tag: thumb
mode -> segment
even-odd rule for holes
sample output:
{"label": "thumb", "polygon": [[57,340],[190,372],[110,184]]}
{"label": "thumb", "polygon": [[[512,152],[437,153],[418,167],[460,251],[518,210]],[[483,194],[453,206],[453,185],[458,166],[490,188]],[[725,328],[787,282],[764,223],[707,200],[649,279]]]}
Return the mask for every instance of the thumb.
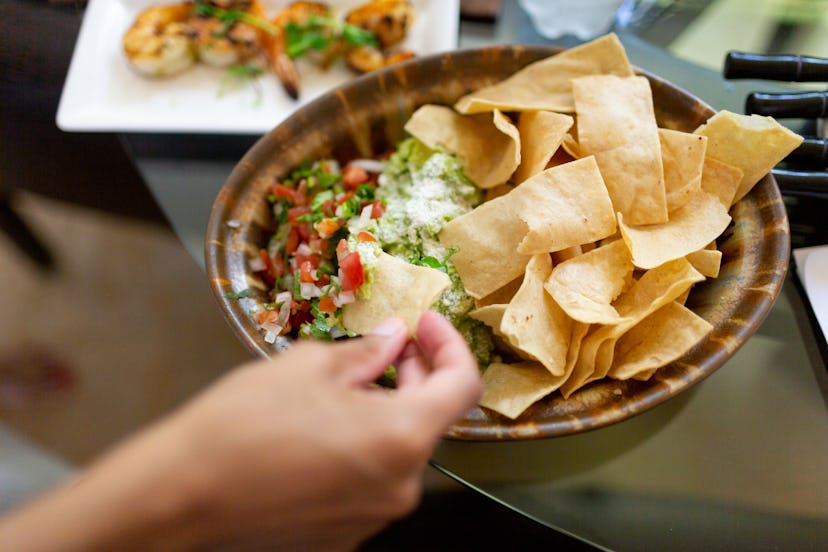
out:
{"label": "thumb", "polygon": [[410,339],[405,322],[397,317],[383,321],[368,334],[363,337],[338,343],[333,346],[332,352],[335,376],[348,385],[360,386],[374,381],[391,365],[397,360]]}

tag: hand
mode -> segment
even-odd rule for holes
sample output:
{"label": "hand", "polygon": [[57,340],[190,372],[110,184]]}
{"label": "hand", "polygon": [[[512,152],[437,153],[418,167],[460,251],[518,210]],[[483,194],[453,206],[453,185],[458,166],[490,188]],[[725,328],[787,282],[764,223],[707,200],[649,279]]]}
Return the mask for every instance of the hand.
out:
{"label": "hand", "polygon": [[[445,430],[479,400],[482,387],[476,363],[463,339],[445,319],[430,311],[421,318],[416,343],[409,338],[401,320],[386,321],[369,336],[334,344],[302,343],[268,361],[253,362],[232,372],[179,412],[93,466],[83,480],[61,493],[64,503],[71,493],[107,497],[110,502],[89,500],[93,524],[106,527],[90,533],[105,534],[104,547],[161,545],[176,547],[263,542],[277,549],[349,549],[416,506],[421,492],[421,477],[434,447]],[[397,365],[398,389],[389,392],[371,384],[391,364]],[[86,524],[66,521],[68,534],[84,549],[91,529]],[[49,530],[66,542],[67,532]],[[121,511],[110,504],[119,499]]]}

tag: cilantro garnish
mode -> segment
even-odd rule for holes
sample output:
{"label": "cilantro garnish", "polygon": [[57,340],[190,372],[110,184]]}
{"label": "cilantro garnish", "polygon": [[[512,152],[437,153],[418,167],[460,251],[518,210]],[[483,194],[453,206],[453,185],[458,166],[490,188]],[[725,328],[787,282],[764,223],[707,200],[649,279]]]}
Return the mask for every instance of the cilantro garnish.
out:
{"label": "cilantro garnish", "polygon": [[226,292],[224,295],[225,298],[235,300],[248,297],[254,292],[251,288],[248,288],[237,293],[233,292]]}
{"label": "cilantro garnish", "polygon": [[320,51],[324,50],[335,41],[340,39],[348,44],[356,46],[377,46],[378,42],[374,34],[360,27],[343,22],[330,17],[315,15],[311,15],[303,24],[292,22],[285,27],[286,49],[287,55],[294,59],[300,57],[311,50]]}
{"label": "cilantro garnish", "polygon": [[196,0],[194,8],[194,12],[197,16],[208,17],[215,17],[225,25],[225,33],[233,23],[238,22],[246,23],[256,27],[272,35],[278,34],[279,29],[267,21],[235,8],[226,9],[218,7],[200,0]]}
{"label": "cilantro garnish", "polygon": [[447,254],[442,261],[432,256],[410,257],[408,262],[411,264],[433,268],[448,274],[448,268],[447,264],[451,257],[456,253],[457,249],[456,247],[450,247]]}

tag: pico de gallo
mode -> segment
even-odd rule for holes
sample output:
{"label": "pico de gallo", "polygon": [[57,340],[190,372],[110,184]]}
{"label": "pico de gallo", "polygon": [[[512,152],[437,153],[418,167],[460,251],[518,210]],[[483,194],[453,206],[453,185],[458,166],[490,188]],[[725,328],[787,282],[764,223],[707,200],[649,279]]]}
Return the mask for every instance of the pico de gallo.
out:
{"label": "pico de gallo", "polygon": [[273,183],[267,199],[271,207],[275,230],[266,246],[259,250],[259,256],[250,262],[251,269],[259,275],[273,291],[270,302],[256,315],[258,324],[266,332],[265,340],[272,343],[280,335],[302,336],[330,340],[347,334],[341,323],[341,310],[344,305],[353,302],[369,278],[369,269],[363,261],[368,256],[356,252],[361,243],[378,249],[375,236],[367,231],[354,231],[368,221],[382,217],[385,209],[383,202],[376,197],[377,177],[383,166],[381,162],[374,160],[356,160],[342,167],[334,159],[325,159],[312,163],[304,163],[287,178]]}
{"label": "pico de gallo", "polygon": [[444,315],[463,335],[482,366],[487,366],[494,346],[490,329],[468,315],[475,307],[474,299],[468,295],[451,260],[454,250],[443,246],[438,237],[443,225],[481,203],[485,194],[465,176],[460,161],[449,153],[429,148],[415,138],[407,138],[391,154],[378,159],[355,159],[342,167],[335,160],[327,159],[304,163],[286,178],[272,183],[267,198],[272,211],[273,233],[249,265],[269,287],[269,302],[251,313],[265,333],[264,339],[271,344],[280,336],[330,340],[352,335],[343,325],[343,307],[360,298],[370,298],[374,268],[382,251],[415,264],[441,270],[449,276],[451,284],[433,304],[432,309]]}

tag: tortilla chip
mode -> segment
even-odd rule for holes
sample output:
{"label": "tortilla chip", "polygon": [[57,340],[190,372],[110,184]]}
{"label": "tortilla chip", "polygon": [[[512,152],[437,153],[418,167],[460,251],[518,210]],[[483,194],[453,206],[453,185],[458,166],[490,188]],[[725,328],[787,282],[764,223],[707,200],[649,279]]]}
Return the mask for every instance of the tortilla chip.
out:
{"label": "tortilla chip", "polygon": [[669,219],[663,178],[661,160],[654,157],[652,148],[636,143],[631,143],[611,150],[600,152],[594,155],[612,202],[614,210],[641,225],[663,223]]}
{"label": "tortilla chip", "polygon": [[479,402],[480,406],[493,410],[512,419],[517,418],[530,406],[558,388],[563,380],[563,376],[554,376],[540,364],[530,361],[513,364],[493,363],[484,372],[482,376],[484,387],[483,395]]}
{"label": "tortilla chip", "polygon": [[569,316],[577,321],[585,323],[615,324],[621,321],[621,317],[611,304],[625,288],[628,277],[632,274],[633,268],[629,250],[623,240],[617,240],[609,244],[598,248],[590,252],[573,258],[554,267],[550,276],[543,285],[546,290]]}
{"label": "tortilla chip", "polygon": [[569,350],[567,352],[567,358],[564,377],[568,380],[573,373],[577,361],[579,357],[580,350],[583,340],[590,330],[591,325],[573,320],[570,338]]}
{"label": "tortilla chip", "polygon": [[543,110],[571,113],[574,109],[570,80],[576,77],[597,74],[612,74],[622,76],[631,76],[635,73],[627,58],[623,45],[613,32],[591,41],[531,64],[504,80],[480,89],[460,98],[454,106],[459,113],[476,113],[498,109],[505,111],[520,111]]}
{"label": "tortilla chip", "polygon": [[518,253],[517,246],[528,231],[527,225],[519,218],[514,210],[513,195],[519,187],[508,194],[484,203],[473,210],[452,220],[444,226],[439,236],[441,243],[447,247],[456,247],[456,252],[452,257],[452,261],[461,279],[466,290],[473,298],[480,299],[503,287],[522,274],[531,256]]}
{"label": "tortilla chip", "polygon": [[722,257],[722,252],[716,249],[703,249],[687,254],[685,257],[700,273],[709,278],[717,278],[720,270]]}
{"label": "tortilla chip", "polygon": [[615,210],[622,212],[630,224],[650,224],[667,222],[668,215],[658,127],[656,122],[649,80],[639,76],[622,78],[610,75],[580,77],[572,81],[577,117],[578,146],[581,154],[595,156]]}
{"label": "tortilla chip", "polygon": [[639,322],[663,306],[671,302],[696,283],[704,280],[704,276],[694,269],[686,259],[680,258],[645,272],[641,277],[627,292],[623,293],[613,305],[623,319],[619,324],[595,326],[582,341],[578,357],[572,374],[561,387],[561,392],[566,399],[576,390],[590,382],[606,376],[612,364],[615,343],[618,339]]}
{"label": "tortilla chip", "polygon": [[429,267],[412,265],[403,260],[381,251],[374,269],[369,298],[361,298],[343,307],[343,326],[348,330],[363,335],[368,333],[381,322],[389,318],[398,317],[405,320],[411,334],[415,333],[421,315],[431,307],[434,302],[450,284],[450,279],[444,272]]}
{"label": "tortilla chip", "polygon": [[469,317],[479,321],[491,328],[496,335],[502,335],[500,331],[500,327],[507,305],[505,304],[491,304],[477,308],[469,312]]}
{"label": "tortilla chip", "polygon": [[517,127],[520,134],[521,152],[521,162],[511,179],[518,184],[544,170],[555,152],[559,147],[567,131],[574,124],[574,119],[567,115],[546,111],[528,111],[520,114]]}
{"label": "tortilla chip", "polygon": [[693,347],[713,329],[712,325],[685,307],[675,302],[671,302],[649,315],[624,334],[616,343],[613,362],[608,375],[616,379],[625,380],[661,367],[678,359]]}
{"label": "tortilla chip", "polygon": [[636,227],[625,224],[623,217],[619,212],[619,225],[623,239],[631,250],[633,264],[637,267],[647,269],[653,268],[671,260],[679,258],[701,249],[714,240],[726,229],[731,220],[726,209],[714,195],[700,191],[683,207],[672,214],[669,222],[664,224]]}
{"label": "tortilla chip", "polygon": [[583,159],[548,169],[524,182],[506,197],[514,202],[517,215],[527,224],[528,231],[518,245],[518,252],[525,254],[547,253],[598,240],[613,233],[617,227],[610,199],[593,156]]}
{"label": "tortilla chip", "polygon": [[672,212],[684,205],[701,187],[701,181],[706,149],[707,138],[699,135],[666,129],[659,129],[666,198],[668,211]]}
{"label": "tortilla chip", "polygon": [[756,115],[743,115],[724,110],[717,113],[694,132],[708,137],[708,148],[707,153],[710,157],[741,169],[744,173],[733,201],[734,203],[746,195],[759,180],[802,143],[803,137],[786,128],[773,118]]}
{"label": "tortilla chip", "polygon": [[570,132],[565,135],[562,141],[561,148],[574,159],[580,159],[584,156],[579,145],[575,136]]}
{"label": "tortilla chip", "polygon": [[489,188],[505,183],[520,164],[520,138],[518,130],[501,112],[496,110],[492,113],[469,116],[460,115],[448,107],[435,105],[424,105],[415,112],[405,125],[405,130],[431,148],[443,148],[455,154],[462,159],[465,174],[481,188]]}
{"label": "tortilla chip", "polygon": [[704,161],[701,185],[701,189],[717,197],[724,206],[728,209],[733,205],[736,194],[744,174],[742,170],[738,168],[710,157],[706,155]]}
{"label": "tortilla chip", "polygon": [[458,248],[452,260],[468,293],[479,300],[519,277],[533,253],[554,251],[597,240],[613,233],[616,227],[612,206],[594,161],[591,157],[546,170],[531,178],[505,195],[485,203],[446,224],[440,235],[442,245]]}
{"label": "tortilla chip", "polygon": [[658,370],[658,368],[654,368],[641,372],[637,374],[631,378],[637,381],[648,381]]}
{"label": "tortilla chip", "polygon": [[477,308],[489,305],[503,304],[504,305],[510,302],[522,284],[522,276],[513,280],[504,286],[496,290],[492,293],[480,299],[475,299],[475,304]]}
{"label": "tortilla chip", "polygon": [[632,142],[647,143],[660,151],[658,132],[649,80],[642,76],[619,77],[612,75],[594,75],[572,79],[572,88],[576,109],[578,145],[584,156],[614,149]]}
{"label": "tortilla chip", "polygon": [[544,289],[543,284],[552,272],[551,260],[548,254],[540,254],[532,257],[527,266],[522,285],[504,312],[500,327],[501,332],[515,348],[527,354],[545,366],[552,375],[560,376],[564,374],[571,331],[571,320]]}

